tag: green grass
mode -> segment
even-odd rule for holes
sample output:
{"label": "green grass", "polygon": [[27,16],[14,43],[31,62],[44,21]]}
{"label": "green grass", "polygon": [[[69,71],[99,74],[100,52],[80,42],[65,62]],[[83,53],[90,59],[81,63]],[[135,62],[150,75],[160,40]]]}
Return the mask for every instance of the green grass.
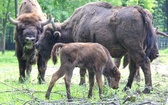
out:
{"label": "green grass", "polygon": [[[153,73],[152,77],[153,83],[153,91],[149,94],[143,94],[142,91],[144,88],[144,80],[142,72],[141,73],[141,77],[142,81],[140,82],[134,82],[131,89],[125,92],[121,92],[127,82],[128,74],[129,73],[128,69],[122,69],[121,67],[121,75],[122,75],[120,83],[120,88],[117,90],[111,89],[107,86],[103,86],[103,91],[104,99],[102,100],[99,99],[98,88],[96,82],[95,84],[93,92],[93,97],[90,99],[87,98],[88,91],[89,85],[88,87],[88,82],[83,86],[79,86],[78,83],[79,76],[75,77],[76,76],[72,77],[72,80],[71,91],[74,101],[73,103],[69,103],[67,102],[66,93],[65,87],[63,79],[59,79],[55,86],[53,88],[52,92],[50,96],[50,100],[45,100],[45,93],[48,87],[50,80],[52,74],[48,75],[45,76],[46,80],[46,84],[39,85],[37,82],[37,68],[34,64],[33,68],[30,81],[26,81],[26,82],[22,84],[18,82],[19,74],[18,65],[16,56],[14,56],[14,51],[6,51],[4,55],[0,54],[0,104],[5,105],[13,105],[32,104],[32,105],[49,103],[70,104],[74,105],[75,104],[106,104],[111,104],[108,102],[113,102],[120,105],[132,105],[146,103],[150,103],[155,104],[164,105],[168,96],[168,76],[163,75],[158,73]],[[154,60],[153,64],[158,64],[159,67],[155,67],[158,71],[163,69],[158,68],[163,65],[168,64],[168,49],[159,51],[160,53],[160,57],[155,60]],[[47,70],[48,72],[51,68],[55,68],[55,72],[57,67],[59,67],[59,63],[55,66],[53,65],[51,61],[49,61]],[[165,69],[165,71],[168,71],[168,69]],[[126,100],[128,100],[124,103],[122,103]]]}

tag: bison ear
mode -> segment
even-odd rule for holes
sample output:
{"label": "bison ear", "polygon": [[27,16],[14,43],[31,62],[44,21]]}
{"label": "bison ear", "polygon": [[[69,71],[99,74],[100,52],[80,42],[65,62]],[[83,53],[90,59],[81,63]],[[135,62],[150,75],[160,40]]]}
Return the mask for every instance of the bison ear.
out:
{"label": "bison ear", "polygon": [[54,33],[54,37],[58,38],[61,37],[61,33],[59,31],[55,31]]}

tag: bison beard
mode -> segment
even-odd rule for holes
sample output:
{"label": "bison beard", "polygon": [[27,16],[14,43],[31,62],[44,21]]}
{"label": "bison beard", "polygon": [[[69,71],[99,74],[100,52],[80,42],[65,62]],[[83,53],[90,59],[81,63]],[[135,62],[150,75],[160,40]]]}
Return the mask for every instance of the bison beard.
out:
{"label": "bison beard", "polygon": [[[19,80],[21,83],[25,81],[27,79],[25,74],[25,70],[28,78],[32,69],[32,65],[36,63],[36,59],[38,61],[38,65],[39,75],[38,74],[39,83],[43,83],[45,80],[44,81],[45,70],[46,68],[42,66],[46,66],[43,60],[40,55],[36,52],[34,44],[36,43],[39,38],[43,30],[43,26],[47,24],[51,21],[51,15],[49,19],[46,19],[46,17],[44,13],[42,11],[40,6],[36,0],[22,0],[22,2],[19,9],[19,13],[17,18],[18,19],[14,20],[10,17],[10,13],[8,13],[8,19],[12,24],[16,25],[15,32],[15,37],[14,37],[16,44],[16,49],[15,49],[19,65],[19,74],[20,72]],[[38,59],[37,57],[38,55]]]}
{"label": "bison beard", "polygon": [[[136,72],[137,67],[141,67],[144,73],[145,79],[145,86],[144,93],[149,93],[152,88],[151,72],[150,65],[150,61],[149,59],[150,53],[153,54],[154,56],[158,54],[158,49],[154,47],[157,46],[156,40],[156,36],[152,25],[152,21],[147,13],[143,8],[138,6],[122,7],[114,7],[107,3],[103,2],[93,2],[95,3],[90,3],[83,6],[75,10],[71,17],[62,23],[52,23],[53,27],[52,29],[51,24],[46,26],[43,33],[36,46],[40,48],[40,52],[51,52],[51,49],[54,44],[60,42],[64,43],[75,42],[96,42],[101,44],[106,47],[109,51],[112,57],[116,58],[120,58],[129,52],[130,58],[130,63],[129,67],[130,71],[128,82],[123,90],[126,90],[132,86],[133,78]],[[58,37],[55,36],[54,32],[60,32],[61,35]],[[151,49],[157,49],[152,53],[151,53]],[[47,51],[44,49],[48,49]],[[39,46],[44,46],[40,47]]]}

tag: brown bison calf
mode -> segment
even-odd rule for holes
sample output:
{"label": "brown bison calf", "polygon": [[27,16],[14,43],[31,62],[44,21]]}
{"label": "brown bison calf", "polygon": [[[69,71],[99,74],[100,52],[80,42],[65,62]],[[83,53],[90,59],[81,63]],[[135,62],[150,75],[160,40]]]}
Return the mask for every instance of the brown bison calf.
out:
{"label": "brown bison calf", "polygon": [[102,97],[101,98],[102,92],[102,74],[108,78],[109,86],[114,89],[116,89],[119,87],[120,73],[118,69],[113,62],[110,55],[109,51],[103,46],[97,43],[70,43],[68,44],[58,43],[54,45],[54,46],[51,53],[52,59],[54,63],[54,65],[57,61],[57,55],[60,48],[61,48],[60,53],[61,66],[60,67],[52,76],[48,89],[46,93],[46,99],[49,99],[50,95],[50,93],[55,83],[58,79],[64,75],[65,75],[65,83],[68,101],[72,101],[72,97],[70,91],[70,87],[71,79],[73,72],[74,67],[87,68],[89,73],[89,84],[90,86],[88,96],[89,99],[92,95],[92,91],[94,84],[94,74],[96,75],[96,79],[98,84],[99,90],[99,95],[101,99]]}

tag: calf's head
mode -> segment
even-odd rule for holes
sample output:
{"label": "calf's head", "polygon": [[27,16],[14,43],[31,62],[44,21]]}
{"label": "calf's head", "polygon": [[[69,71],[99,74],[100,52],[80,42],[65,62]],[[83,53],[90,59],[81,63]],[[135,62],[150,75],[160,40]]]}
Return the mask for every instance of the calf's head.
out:
{"label": "calf's head", "polygon": [[119,87],[120,73],[120,72],[116,66],[111,69],[111,68],[106,68],[107,71],[107,69],[109,70],[108,74],[107,72],[105,72],[105,74],[108,80],[109,87],[113,88],[114,89],[118,89]]}

